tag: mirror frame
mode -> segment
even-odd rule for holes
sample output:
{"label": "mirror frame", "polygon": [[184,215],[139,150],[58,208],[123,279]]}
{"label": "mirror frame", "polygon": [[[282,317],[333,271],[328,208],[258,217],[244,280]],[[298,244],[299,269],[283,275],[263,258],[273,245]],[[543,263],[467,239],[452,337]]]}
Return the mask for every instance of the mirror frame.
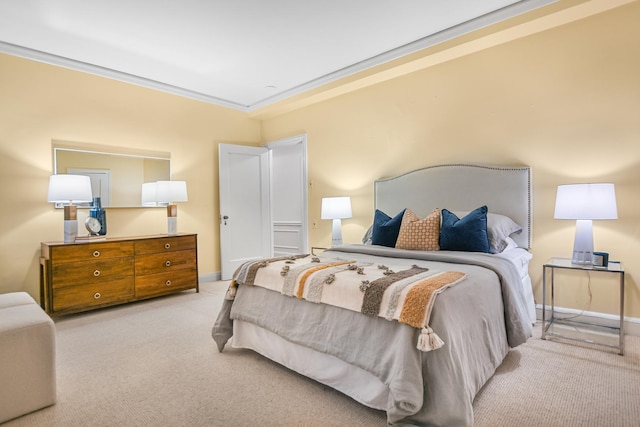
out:
{"label": "mirror frame", "polygon": [[[75,152],[120,157],[137,158],[155,160],[167,160],[169,163],[168,177],[162,177],[167,180],[171,180],[171,158],[170,153],[166,152],[132,149],[110,146],[54,140],[53,139],[52,144],[53,174],[58,174],[58,155],[62,152]],[[143,206],[140,199],[139,205],[134,205],[102,206],[109,209],[120,208],[148,208],[156,206]],[[81,208],[91,208],[91,203],[77,204]],[[55,208],[63,208],[63,203],[55,203]],[[99,167],[92,167],[92,169],[100,170]]]}

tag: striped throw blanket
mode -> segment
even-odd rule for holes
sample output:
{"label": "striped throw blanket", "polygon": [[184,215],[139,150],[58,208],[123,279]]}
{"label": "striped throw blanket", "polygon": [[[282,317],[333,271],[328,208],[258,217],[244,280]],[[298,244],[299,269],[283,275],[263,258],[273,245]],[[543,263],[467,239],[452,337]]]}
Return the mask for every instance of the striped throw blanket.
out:
{"label": "striped throw blanket", "polygon": [[415,265],[411,267],[378,265],[373,263],[335,258],[322,258],[305,254],[252,261],[243,264],[235,273],[227,294],[227,299],[234,299],[237,284],[259,286],[290,296],[316,303],[323,303],[359,312],[372,317],[379,317],[400,322],[421,330],[417,348],[424,351],[440,348],[444,343],[429,326],[429,319],[437,295],[446,289],[462,281],[466,277],[465,273],[454,271],[439,272]]}

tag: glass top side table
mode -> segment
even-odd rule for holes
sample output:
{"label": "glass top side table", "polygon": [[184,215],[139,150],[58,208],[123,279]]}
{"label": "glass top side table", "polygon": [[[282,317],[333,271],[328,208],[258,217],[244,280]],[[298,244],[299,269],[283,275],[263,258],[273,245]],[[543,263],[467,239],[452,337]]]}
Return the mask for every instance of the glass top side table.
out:
{"label": "glass top side table", "polygon": [[[541,338],[554,337],[604,346],[617,349],[620,355],[624,355],[624,268],[622,263],[609,261],[608,267],[596,267],[591,265],[573,264],[570,259],[554,257],[543,265],[543,285],[542,330]],[[619,278],[619,294],[620,298],[619,315],[619,321],[617,326],[611,326],[597,323],[575,320],[576,315],[571,318],[557,316],[555,304],[555,273],[557,269],[565,269],[610,274],[617,274]],[[573,334],[569,332],[573,329],[584,328],[590,332],[595,332],[590,339],[581,334]],[[550,312],[547,317],[547,290],[550,286]],[[607,334],[616,334],[617,340],[613,342],[605,340]]]}

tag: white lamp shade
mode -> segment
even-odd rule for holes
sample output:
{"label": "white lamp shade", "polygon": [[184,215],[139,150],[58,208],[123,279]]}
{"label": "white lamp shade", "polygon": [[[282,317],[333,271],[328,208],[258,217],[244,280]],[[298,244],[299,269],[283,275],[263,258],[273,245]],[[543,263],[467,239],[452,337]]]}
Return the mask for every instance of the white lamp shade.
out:
{"label": "white lamp shade", "polygon": [[48,202],[60,203],[68,202],[73,203],[88,202],[92,201],[92,197],[91,182],[89,176],[65,174],[57,174],[51,176],[49,181],[48,198]]}
{"label": "white lamp shade", "polygon": [[601,220],[618,219],[617,208],[614,183],[591,183],[589,184],[576,184],[562,185],[558,186],[556,200],[554,218],[559,219],[588,220]]}
{"label": "white lamp shade", "polygon": [[169,203],[184,202],[188,201],[186,181],[157,181],[156,185],[157,197],[157,202],[164,203]]}
{"label": "white lamp shade", "polygon": [[157,183],[155,182],[142,183],[141,198],[141,206],[157,206]]}
{"label": "white lamp shade", "polygon": [[329,198],[323,198],[322,201],[321,215],[321,219],[343,219],[352,217],[352,211],[351,206],[350,197],[333,197]]}

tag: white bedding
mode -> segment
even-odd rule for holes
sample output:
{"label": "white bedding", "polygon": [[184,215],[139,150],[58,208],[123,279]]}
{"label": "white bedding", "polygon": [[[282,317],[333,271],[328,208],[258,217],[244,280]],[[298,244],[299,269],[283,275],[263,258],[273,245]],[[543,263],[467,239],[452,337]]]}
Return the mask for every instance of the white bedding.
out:
{"label": "white bedding", "polygon": [[233,335],[231,343],[233,347],[250,349],[296,372],[333,388],[349,396],[363,405],[380,410],[386,410],[389,397],[389,388],[382,383],[376,376],[352,364],[347,363],[336,357],[291,342],[268,330],[249,322],[235,320],[233,324]]}
{"label": "white bedding", "polygon": [[496,256],[507,259],[513,263],[517,267],[522,279],[522,284],[527,301],[528,314],[532,324],[535,324],[536,320],[536,313],[534,296],[533,295],[531,279],[529,275],[529,263],[533,256],[526,250],[521,248],[511,248],[499,254],[494,254]]}

